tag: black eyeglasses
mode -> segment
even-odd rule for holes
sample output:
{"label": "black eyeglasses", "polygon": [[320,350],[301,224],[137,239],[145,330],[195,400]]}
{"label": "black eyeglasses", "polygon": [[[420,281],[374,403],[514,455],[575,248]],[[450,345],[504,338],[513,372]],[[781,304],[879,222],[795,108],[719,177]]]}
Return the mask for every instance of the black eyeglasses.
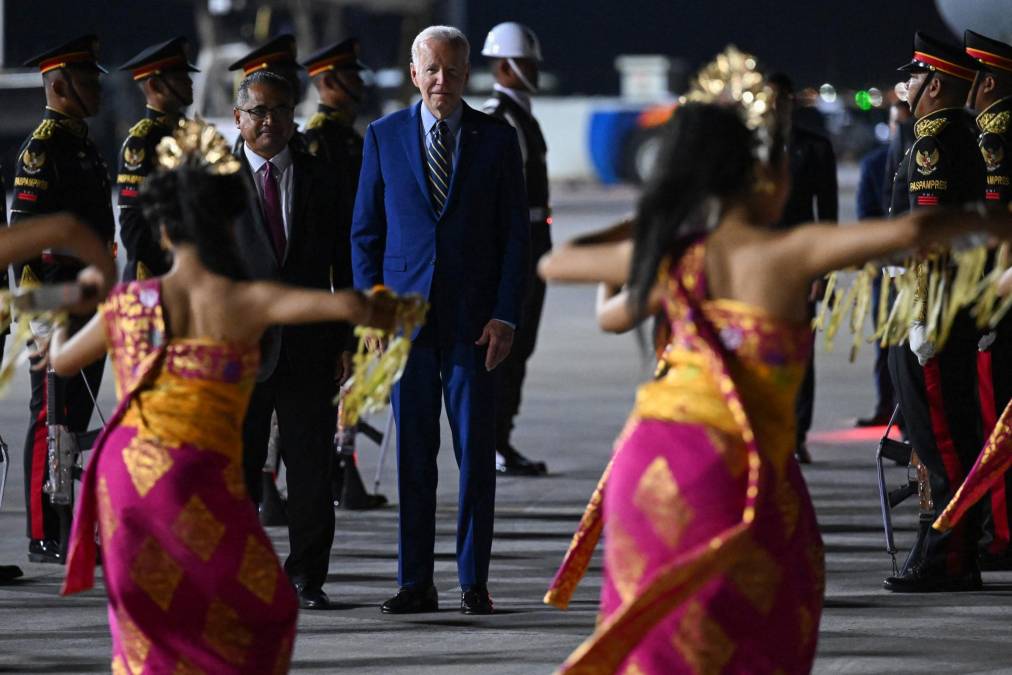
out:
{"label": "black eyeglasses", "polygon": [[237,106],[236,109],[246,113],[255,121],[261,121],[267,118],[268,115],[275,119],[287,119],[292,117],[294,113],[294,107],[286,104],[270,108],[263,106],[259,106],[249,109],[244,109]]}

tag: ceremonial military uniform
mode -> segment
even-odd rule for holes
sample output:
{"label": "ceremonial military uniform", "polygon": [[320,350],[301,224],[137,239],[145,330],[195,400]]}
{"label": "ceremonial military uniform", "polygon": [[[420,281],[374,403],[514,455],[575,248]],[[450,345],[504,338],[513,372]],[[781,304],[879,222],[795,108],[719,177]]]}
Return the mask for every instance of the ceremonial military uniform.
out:
{"label": "ceremonial military uniform", "polygon": [[[114,220],[110,198],[111,185],[106,164],[88,135],[88,128],[85,122],[47,107],[41,123],[22,145],[17,160],[11,216],[12,224],[36,215],[65,211],[71,212],[111,246],[114,239]],[[31,370],[30,421],[25,443],[24,465],[30,559],[41,562],[63,561],[60,546],[60,513],[53,507],[42,488],[48,474],[47,457],[47,398],[51,396],[64,405],[57,407],[57,414],[71,431],[85,431],[92,415],[93,401],[87,387],[97,396],[104,368],[103,357],[84,369],[79,376],[56,378],[56,392],[47,392],[45,371]],[[20,266],[18,276],[21,285],[73,281],[83,266],[81,262],[59,251],[51,251]],[[43,73],[62,68],[93,68],[106,73],[96,62],[97,41],[91,36],[85,36],[28,61],[25,66],[38,66]]]}
{"label": "ceremonial military uniform", "polygon": [[[1012,133],[1012,95],[992,103],[976,117],[978,147],[986,168],[978,189],[978,198],[989,204],[1007,207],[1012,201]],[[1005,317],[994,330],[981,337],[977,359],[978,390],[984,439],[989,436],[1002,412],[1012,398],[1012,314]],[[982,543],[983,565],[989,566],[1006,557],[1004,568],[1008,567],[1012,513],[1012,474],[1007,474],[1004,483],[993,489],[989,500],[984,500],[985,520],[985,539]],[[996,75],[1012,80],[1012,46],[967,30],[964,36],[964,46],[968,55],[977,60],[982,72],[993,71]]]}
{"label": "ceremonial military uniform", "polygon": [[[354,200],[362,161],[363,139],[354,126],[354,113],[349,110],[340,110],[320,103],[317,112],[310,118],[305,126],[304,135],[308,152],[333,165],[341,167],[347,174],[349,181],[349,193]],[[351,71],[356,74],[368,69],[359,58],[359,42],[357,38],[351,37],[333,45],[323,47],[301,63],[312,79],[330,72],[341,71]],[[361,94],[353,91],[338,77],[335,82],[354,103],[359,103]]]}
{"label": "ceremonial military uniform", "polygon": [[[119,209],[120,239],[126,249],[127,257],[122,280],[127,281],[163,275],[169,270],[170,263],[167,253],[162,249],[156,230],[144,217],[139,201],[139,191],[144,179],[157,166],[157,146],[161,139],[171,134],[182,118],[177,114],[169,114],[147,106],[144,118],[132,126],[121,150],[116,181]],[[183,37],[174,39],[147,48],[121,66],[120,70],[130,72],[134,80],[139,82],[154,77],[160,77],[181,108],[189,104],[188,98],[173,89],[163,75],[174,72],[200,72],[190,63],[186,52],[187,42]]]}
{"label": "ceremonial military uniform", "polygon": [[[284,78],[290,83],[294,102],[297,106],[301,98],[301,88],[298,72],[302,67],[297,60],[297,49],[294,36],[290,34],[283,34],[254,49],[228,66],[229,71],[241,71],[244,77],[261,70],[274,73]],[[302,133],[296,129],[288,145],[297,152],[308,153],[308,145]],[[236,139],[232,152],[237,153],[241,151],[243,143],[241,136]]]}
{"label": "ceremonial military uniform", "polygon": [[[510,354],[497,368],[498,384],[496,415],[496,446],[498,454],[503,455],[512,451],[510,438],[521,403],[527,362],[535,350],[538,330],[543,309],[546,289],[545,282],[535,273],[538,260],[552,248],[549,199],[549,182],[546,156],[547,146],[539,124],[530,111],[528,102],[526,107],[516,100],[525,101],[526,95],[498,87],[483,107],[483,112],[507,121],[517,132],[524,166],[531,233],[531,258],[528,279],[528,290]],[[544,464],[532,463],[541,467],[532,473],[544,473]],[[500,460],[499,465],[501,471],[504,463]]]}
{"label": "ceremonial military uniform", "polygon": [[[945,347],[921,364],[908,345],[890,350],[889,367],[905,424],[906,432],[918,456],[930,472],[933,514],[922,514],[922,519],[929,523],[945,508],[981,449],[976,400],[976,358],[977,332],[972,318],[965,312],[956,317]],[[914,124],[915,141],[902,160],[894,187],[890,213],[896,215],[907,210],[964,204],[977,199],[983,168],[969,116],[961,107],[940,109],[920,117]],[[964,590],[979,587],[980,579],[976,559],[976,543],[980,520],[967,517],[959,527],[946,534],[924,527],[900,574],[886,580],[885,587],[893,591]],[[900,70],[943,74],[972,82],[974,64],[960,50],[918,33],[915,39],[914,61]]]}

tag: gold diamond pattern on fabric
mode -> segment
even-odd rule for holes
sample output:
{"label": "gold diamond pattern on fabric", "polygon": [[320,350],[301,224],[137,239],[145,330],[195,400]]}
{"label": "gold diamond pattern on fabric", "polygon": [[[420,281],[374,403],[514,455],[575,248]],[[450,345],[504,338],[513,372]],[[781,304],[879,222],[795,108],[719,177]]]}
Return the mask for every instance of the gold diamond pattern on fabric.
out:
{"label": "gold diamond pattern on fabric", "polygon": [[736,478],[742,475],[747,467],[747,450],[741,441],[739,433],[734,435],[706,426],[705,430],[709,441],[723,461],[730,475]]}
{"label": "gold diamond pattern on fabric", "polygon": [[130,675],[124,662],[122,658],[118,655],[112,660],[111,667],[111,671],[112,675]]}
{"label": "gold diamond pattern on fabric", "polygon": [[236,580],[266,604],[271,604],[276,590],[278,573],[277,555],[254,536],[250,534],[247,538],[243,557]]}
{"label": "gold diamond pattern on fabric", "polygon": [[134,486],[141,497],[145,497],[164,475],[171,469],[173,462],[168,449],[155,440],[145,437],[135,436],[122,452],[123,460]]}
{"label": "gold diamond pattern on fabric", "polygon": [[167,611],[171,604],[176,589],[183,576],[183,571],[181,567],[161,546],[153,537],[148,537],[142,545],[130,568],[131,579],[163,610]]}
{"label": "gold diamond pattern on fabric", "polygon": [[238,666],[243,664],[246,658],[246,652],[253,640],[253,633],[242,624],[237,613],[233,608],[216,598],[211,603],[208,610],[203,634],[203,638],[212,649],[228,662]]}
{"label": "gold diamond pattern on fabric", "polygon": [[646,568],[647,562],[646,556],[640,551],[635,538],[626,531],[617,520],[606,524],[605,529],[606,544],[605,549],[606,568],[609,572],[611,579],[623,602],[627,602],[634,597]]}
{"label": "gold diamond pattern on fabric", "polygon": [[782,517],[785,536],[788,540],[792,538],[796,529],[800,512],[800,499],[797,492],[787,479],[776,479],[776,486],[774,492],[774,499],[778,510]]}
{"label": "gold diamond pattern on fabric", "polygon": [[228,463],[222,471],[222,478],[229,493],[236,499],[247,499],[247,493],[241,461],[236,460]]}
{"label": "gold diamond pattern on fabric", "polygon": [[813,620],[811,611],[803,605],[797,607],[797,614],[799,629],[799,647],[802,652],[809,645],[813,635]]}
{"label": "gold diamond pattern on fabric", "polygon": [[106,478],[103,476],[99,478],[97,490],[97,502],[99,529],[102,541],[104,545],[108,545],[118,526],[118,522],[112,505],[110,493]]}
{"label": "gold diamond pattern on fabric", "polygon": [[193,495],[180,512],[172,527],[173,533],[196,555],[206,563],[212,556],[227,528],[221,522],[216,519],[207,506],[198,496]]}
{"label": "gold diamond pattern on fabric", "polygon": [[274,675],[286,675],[289,671],[292,646],[292,639],[289,637],[283,640],[280,644],[278,653],[273,671]]}
{"label": "gold diamond pattern on fabric", "polygon": [[769,614],[775,601],[782,579],[782,573],[774,557],[763,547],[754,543],[747,550],[740,561],[729,571],[728,575],[742,595],[744,595],[761,614]]}
{"label": "gold diamond pattern on fabric", "polygon": [[205,671],[195,666],[183,657],[178,661],[173,671],[173,675],[206,675]]}
{"label": "gold diamond pattern on fabric", "polygon": [[649,465],[642,475],[636,487],[633,498],[633,503],[647,518],[655,535],[659,538],[670,548],[675,548],[684,530],[693,518],[693,510],[682,497],[674,476],[665,457],[657,457]]}
{"label": "gold diamond pattern on fabric", "polygon": [[137,675],[143,672],[144,667],[151,645],[149,640],[122,609],[117,614],[117,622],[120,634],[121,650],[125,659],[125,664],[128,669],[127,672]]}
{"label": "gold diamond pattern on fabric", "polygon": [[647,675],[647,673],[633,657],[627,663],[619,675]]}
{"label": "gold diamond pattern on fabric", "polygon": [[695,675],[718,675],[730,660],[736,647],[715,619],[709,616],[704,606],[697,601],[692,601],[688,605],[680,621],[675,634],[672,638],[672,644]]}

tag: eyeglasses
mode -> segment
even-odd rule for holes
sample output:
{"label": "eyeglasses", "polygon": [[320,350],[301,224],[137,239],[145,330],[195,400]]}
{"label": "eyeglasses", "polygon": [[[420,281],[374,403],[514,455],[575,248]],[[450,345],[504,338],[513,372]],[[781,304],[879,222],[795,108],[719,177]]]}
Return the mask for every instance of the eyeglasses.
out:
{"label": "eyeglasses", "polygon": [[255,121],[263,121],[269,115],[274,119],[287,119],[292,117],[294,113],[294,107],[286,104],[270,108],[263,106],[259,106],[249,109],[245,109],[236,107],[236,109],[246,113]]}

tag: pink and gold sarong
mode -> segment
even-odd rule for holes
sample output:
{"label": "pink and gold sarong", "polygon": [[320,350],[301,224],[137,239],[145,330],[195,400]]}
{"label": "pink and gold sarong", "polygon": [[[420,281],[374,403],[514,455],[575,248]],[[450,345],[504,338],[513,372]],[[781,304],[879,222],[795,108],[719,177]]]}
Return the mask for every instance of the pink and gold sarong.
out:
{"label": "pink and gold sarong", "polygon": [[1012,403],[1010,403],[999,418],[975,464],[943,512],[932,526],[939,531],[947,531],[956,526],[968,510],[1004,479],[1006,473],[1012,465]]}
{"label": "pink and gold sarong", "polygon": [[812,337],[809,327],[776,320],[741,302],[706,299],[702,243],[697,243],[663,276],[670,290],[666,310],[671,321],[671,340],[663,356],[659,377],[639,390],[635,409],[545,601],[564,607],[583,574],[602,528],[605,536],[604,574],[598,630],[563,663],[562,673],[803,673],[812,670],[824,588],[823,550],[810,498],[794,456],[794,399],[806,367]]}
{"label": "pink and gold sarong", "polygon": [[196,339],[171,339],[166,333],[158,278],[116,287],[102,309],[120,402],[97,442],[85,472],[71,539],[63,594],[75,593],[93,587],[96,556],[95,528],[100,537],[113,647],[113,675],[149,673],[287,673],[293,645],[298,604],[246,492],[243,480],[241,426],[259,362],[259,347]]}

